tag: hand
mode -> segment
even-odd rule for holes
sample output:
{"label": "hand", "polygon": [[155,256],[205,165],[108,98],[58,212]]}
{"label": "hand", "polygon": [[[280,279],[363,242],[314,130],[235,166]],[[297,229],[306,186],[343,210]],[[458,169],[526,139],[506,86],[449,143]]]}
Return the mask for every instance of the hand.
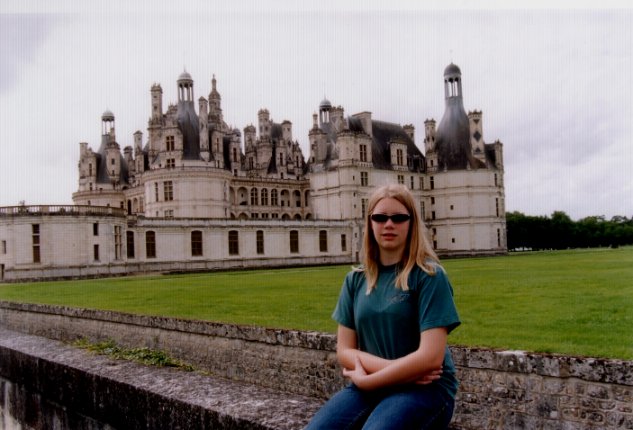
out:
{"label": "hand", "polygon": [[441,375],[443,372],[441,368],[437,369],[436,369],[431,372],[426,374],[421,378],[420,379],[415,381],[414,383],[420,385],[425,385],[430,384],[435,381],[439,379],[440,379]]}
{"label": "hand", "polygon": [[350,379],[359,389],[364,389],[363,387],[367,377],[368,376],[366,371],[363,367],[359,357],[356,355],[354,362],[355,365],[354,369],[350,369],[344,368],[343,371],[343,376]]}

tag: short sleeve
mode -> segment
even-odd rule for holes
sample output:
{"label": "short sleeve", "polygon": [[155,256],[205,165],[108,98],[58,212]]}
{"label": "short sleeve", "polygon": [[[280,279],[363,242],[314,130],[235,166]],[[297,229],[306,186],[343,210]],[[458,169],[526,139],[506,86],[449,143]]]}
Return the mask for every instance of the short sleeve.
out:
{"label": "short sleeve", "polygon": [[354,313],[353,307],[354,303],[354,290],[353,273],[349,272],[344,281],[337,304],[331,317],[340,324],[348,328],[355,330]]}
{"label": "short sleeve", "polygon": [[442,268],[438,265],[435,275],[429,275],[423,272],[419,281],[422,285],[418,299],[419,305],[419,326],[420,332],[433,328],[442,327],[446,327],[449,333],[461,323],[459,317],[453,298],[453,290],[446,274]]}

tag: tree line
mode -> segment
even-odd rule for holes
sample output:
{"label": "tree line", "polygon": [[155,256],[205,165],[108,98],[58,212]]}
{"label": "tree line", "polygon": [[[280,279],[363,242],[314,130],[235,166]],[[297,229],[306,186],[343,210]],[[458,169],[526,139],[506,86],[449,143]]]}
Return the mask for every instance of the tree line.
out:
{"label": "tree line", "polygon": [[603,216],[590,216],[574,222],[565,212],[559,211],[554,212],[551,217],[543,216],[530,216],[516,211],[506,213],[508,250],[536,250],[598,247],[616,247],[633,244],[633,218],[629,219],[621,216],[615,216],[608,220]]}

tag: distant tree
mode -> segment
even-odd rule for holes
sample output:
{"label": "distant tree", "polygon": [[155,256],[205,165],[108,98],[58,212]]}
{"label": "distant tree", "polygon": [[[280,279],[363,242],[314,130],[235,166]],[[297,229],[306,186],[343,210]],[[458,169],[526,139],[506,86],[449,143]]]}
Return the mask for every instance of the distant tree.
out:
{"label": "distant tree", "polygon": [[592,216],[583,218],[575,223],[564,211],[555,211],[550,217],[542,216],[530,216],[517,211],[506,213],[506,218],[508,245],[508,250],[527,249],[539,250],[546,249],[560,249],[584,247],[616,247],[633,243],[633,219],[621,216],[615,216],[608,220],[603,216]]}

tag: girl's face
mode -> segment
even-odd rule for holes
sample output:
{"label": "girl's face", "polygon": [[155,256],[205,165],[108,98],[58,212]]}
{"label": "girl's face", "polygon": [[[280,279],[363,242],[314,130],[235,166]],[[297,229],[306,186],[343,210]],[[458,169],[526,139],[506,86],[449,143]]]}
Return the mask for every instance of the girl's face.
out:
{"label": "girl's face", "polygon": [[[371,224],[372,231],[382,256],[385,254],[401,256],[407,244],[407,240],[410,223],[410,218],[402,222],[396,217],[395,221],[391,218],[385,220],[380,217],[374,217],[380,219],[376,220],[372,219]],[[410,215],[405,206],[397,200],[393,198],[383,198],[377,204],[372,212],[372,218],[376,215]]]}

